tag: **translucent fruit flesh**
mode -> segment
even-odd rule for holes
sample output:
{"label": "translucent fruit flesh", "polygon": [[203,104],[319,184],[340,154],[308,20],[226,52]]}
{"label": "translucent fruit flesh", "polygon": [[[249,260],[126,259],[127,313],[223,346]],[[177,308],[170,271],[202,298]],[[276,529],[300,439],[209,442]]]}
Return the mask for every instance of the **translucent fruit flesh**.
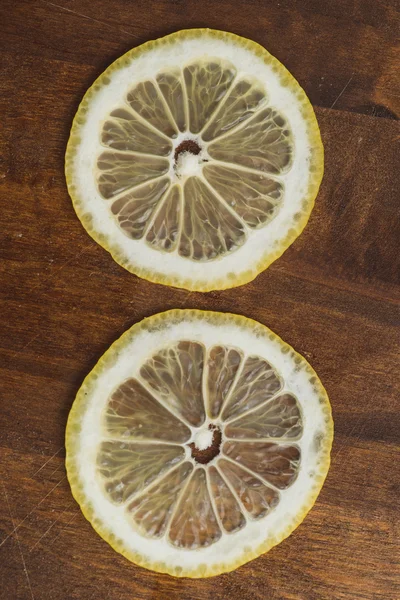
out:
{"label": "translucent fruit flesh", "polygon": [[[180,68],[161,69],[155,80],[142,81],[134,86],[127,95],[123,104],[108,115],[102,127],[101,142],[104,149],[97,159],[97,188],[103,198],[110,201],[110,209],[123,233],[134,240],[141,240],[160,252],[176,252],[180,257],[195,261],[212,261],[233,252],[245,244],[250,230],[266,226],[278,213],[284,197],[284,184],[281,176],[290,170],[294,145],[290,128],[283,115],[269,104],[265,87],[252,77],[240,75],[233,64],[220,58],[200,58]],[[182,177],[176,169],[179,151],[174,142],[178,135],[197,161],[198,167],[195,174]]]}
{"label": "translucent fruit flesh", "polygon": [[85,516],[103,539],[133,563],[155,571],[181,577],[206,577],[228,572],[268,551],[294,531],[314,504],[329,468],[333,429],[329,400],[317,375],[304,359],[265,326],[237,315],[185,309],[168,311],[148,318],[130,328],[104,355],[82,384],[69,415],[66,436],[66,467],[71,489]]}
{"label": "translucent fruit flesh", "polygon": [[103,440],[97,452],[97,473],[105,494],[111,502],[124,506],[134,529],[150,539],[166,538],[171,546],[193,550],[211,546],[222,537],[243,529],[248,521],[263,518],[279,504],[281,491],[290,487],[297,478],[302,453],[296,443],[303,434],[302,416],[299,404],[294,394],[281,391],[285,384],[274,368],[265,360],[255,355],[245,358],[240,350],[222,345],[206,348],[203,344],[184,339],[159,350],[142,365],[138,375],[122,382],[109,397],[103,417]]}

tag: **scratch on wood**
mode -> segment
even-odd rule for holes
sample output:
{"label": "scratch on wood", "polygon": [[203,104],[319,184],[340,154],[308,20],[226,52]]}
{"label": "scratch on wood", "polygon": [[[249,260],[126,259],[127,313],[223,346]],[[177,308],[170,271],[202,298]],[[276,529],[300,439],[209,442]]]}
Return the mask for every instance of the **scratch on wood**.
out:
{"label": "scratch on wood", "polygon": [[22,549],[17,531],[12,514],[11,509],[6,489],[3,483],[2,485],[10,517],[14,528],[13,531],[16,535],[16,538],[23,567],[24,573],[25,573],[30,592],[32,600],[34,600],[34,596],[29,576],[25,561],[23,554]]}
{"label": "scratch on wood", "polygon": [[50,475],[48,478],[51,480],[51,479],[56,472],[61,468],[59,467],[64,467],[64,461],[62,461],[54,470]]}
{"label": "scratch on wood", "polygon": [[[35,289],[36,289],[42,285],[44,283],[51,281],[52,278],[59,273],[67,266],[72,262],[78,258],[88,250],[90,249],[91,245],[91,244],[86,246],[82,249],[76,254],[66,261],[57,269],[50,275],[47,277],[43,279],[29,290],[31,294]],[[40,0],[43,1],[45,0]]]}
{"label": "scratch on wood", "polygon": [[40,336],[41,332],[39,332],[31,338],[28,342],[15,352],[11,355],[11,359],[15,358],[15,356],[24,350],[29,346]]}
{"label": "scratch on wood", "polygon": [[0,548],[4,545],[7,540],[19,529],[26,520],[42,503],[63,481],[66,477],[66,475],[65,474],[62,478],[44,497],[20,522],[17,526],[15,526],[13,520],[13,529],[0,544]]}
{"label": "scratch on wood", "polygon": [[49,544],[50,545],[54,544],[55,542],[61,534],[69,529],[69,526],[80,513],[80,508],[78,508],[75,513],[72,517],[67,523],[66,525],[59,533]]}
{"label": "scratch on wood", "polygon": [[73,504],[73,502],[71,502],[60,514],[56,520],[51,524],[45,532],[37,541],[32,547],[30,550],[30,554],[35,548],[41,541],[50,531],[56,523],[60,520],[62,516]]}
{"label": "scratch on wood", "polygon": [[64,446],[62,446],[37,470],[32,476],[33,477],[34,477],[50,462],[54,457],[58,455],[58,453],[62,450]]}
{"label": "scratch on wood", "polygon": [[330,108],[332,109],[343,94],[351,82],[354,76],[354,74],[352,74],[352,75],[342,90],[332,104]]}
{"label": "scratch on wood", "polygon": [[61,10],[91,21],[107,26],[108,28],[116,30],[129,35],[129,36],[133,36],[139,39],[138,36],[134,36],[134,34],[130,31],[125,30],[119,27],[115,27],[104,21],[99,20],[84,14],[75,11],[48,1],[46,0],[40,0],[43,4],[57,8]]}

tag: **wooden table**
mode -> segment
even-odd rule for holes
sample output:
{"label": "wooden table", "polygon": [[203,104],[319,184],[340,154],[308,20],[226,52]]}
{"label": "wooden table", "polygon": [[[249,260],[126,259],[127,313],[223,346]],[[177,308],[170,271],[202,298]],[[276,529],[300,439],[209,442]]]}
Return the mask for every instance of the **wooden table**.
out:
{"label": "wooden table", "polygon": [[[400,113],[399,58],[394,46],[399,23],[394,0],[330,0],[294,0],[290,2],[184,0],[110,0],[2,0],[2,71],[1,246],[0,437],[1,474],[0,499],[0,597],[5,600],[353,600],[393,600],[400,598],[399,513],[399,322],[397,277],[399,273],[399,130],[396,118]],[[327,388],[332,402],[336,431],[330,474],[315,506],[300,528],[273,551],[230,574],[207,580],[176,579],[134,566],[104,543],[85,520],[70,493],[64,469],[64,434],[67,416],[80,382],[114,339],[142,317],[173,307],[195,307],[242,313],[268,325],[310,360]],[[285,64],[304,87],[316,109],[326,151],[326,171],[316,206],[305,232],[281,259],[249,285],[232,290],[202,294],[166,288],[143,281],[123,270],[85,232],[74,213],[64,182],[63,161],[70,124],[83,93],[104,68],[129,48],[178,29],[198,26],[226,29],[258,41]]]}

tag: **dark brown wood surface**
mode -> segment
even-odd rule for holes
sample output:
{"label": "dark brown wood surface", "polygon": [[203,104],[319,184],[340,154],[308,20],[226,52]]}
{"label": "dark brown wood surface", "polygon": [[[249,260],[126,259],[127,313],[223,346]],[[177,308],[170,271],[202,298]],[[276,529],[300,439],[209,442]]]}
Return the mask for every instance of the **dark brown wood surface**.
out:
{"label": "dark brown wood surface", "polygon": [[[395,0],[298,0],[277,2],[226,0],[134,0],[1,0],[1,87],[0,338],[0,598],[6,600],[390,600],[400,599],[399,338],[399,126],[400,102],[399,55],[395,48],[399,22]],[[241,313],[265,323],[310,360],[322,379],[331,398],[336,429],[330,474],[315,506],[299,529],[273,551],[232,573],[207,580],[176,579],[133,566],[101,540],[81,514],[70,493],[64,469],[64,434],[67,416],[81,381],[114,339],[141,318],[172,307],[194,307]],[[63,159],[71,121],[85,90],[112,61],[135,45],[182,28],[204,26],[232,31],[260,42],[292,71],[315,105],[326,151],[326,171],[316,206],[306,230],[284,256],[250,284],[233,290],[203,294],[170,289],[143,281],[123,270],[86,234],[73,211],[64,180]]]}

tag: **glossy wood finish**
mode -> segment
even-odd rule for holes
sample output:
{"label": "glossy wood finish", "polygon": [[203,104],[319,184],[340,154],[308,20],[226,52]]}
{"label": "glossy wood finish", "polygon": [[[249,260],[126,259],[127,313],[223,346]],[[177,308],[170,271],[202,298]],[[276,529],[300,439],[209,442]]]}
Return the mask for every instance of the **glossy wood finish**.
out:
{"label": "glossy wood finish", "polygon": [[[392,600],[400,596],[399,545],[399,287],[399,130],[396,118],[400,112],[399,58],[394,46],[399,23],[394,0],[295,0],[288,2],[187,0],[183,1],[3,0],[1,5],[2,89],[0,283],[0,451],[1,467],[0,506],[0,598],[7,600]],[[300,528],[276,549],[230,574],[203,581],[180,580],[146,571],[129,563],[103,542],[84,519],[70,493],[64,470],[64,432],[68,412],[81,381],[114,339],[142,317],[173,307],[194,307],[241,313],[267,324],[311,361],[327,388],[332,403],[336,427],[332,467],[317,504]],[[250,284],[234,290],[202,294],[164,288],[141,280],[124,271],[86,234],[74,213],[64,182],[63,159],[71,120],[86,89],[109,63],[133,46],[180,28],[204,26],[229,30],[260,42],[293,72],[315,105],[326,150],[326,172],[311,220],[303,234],[279,261]]]}

